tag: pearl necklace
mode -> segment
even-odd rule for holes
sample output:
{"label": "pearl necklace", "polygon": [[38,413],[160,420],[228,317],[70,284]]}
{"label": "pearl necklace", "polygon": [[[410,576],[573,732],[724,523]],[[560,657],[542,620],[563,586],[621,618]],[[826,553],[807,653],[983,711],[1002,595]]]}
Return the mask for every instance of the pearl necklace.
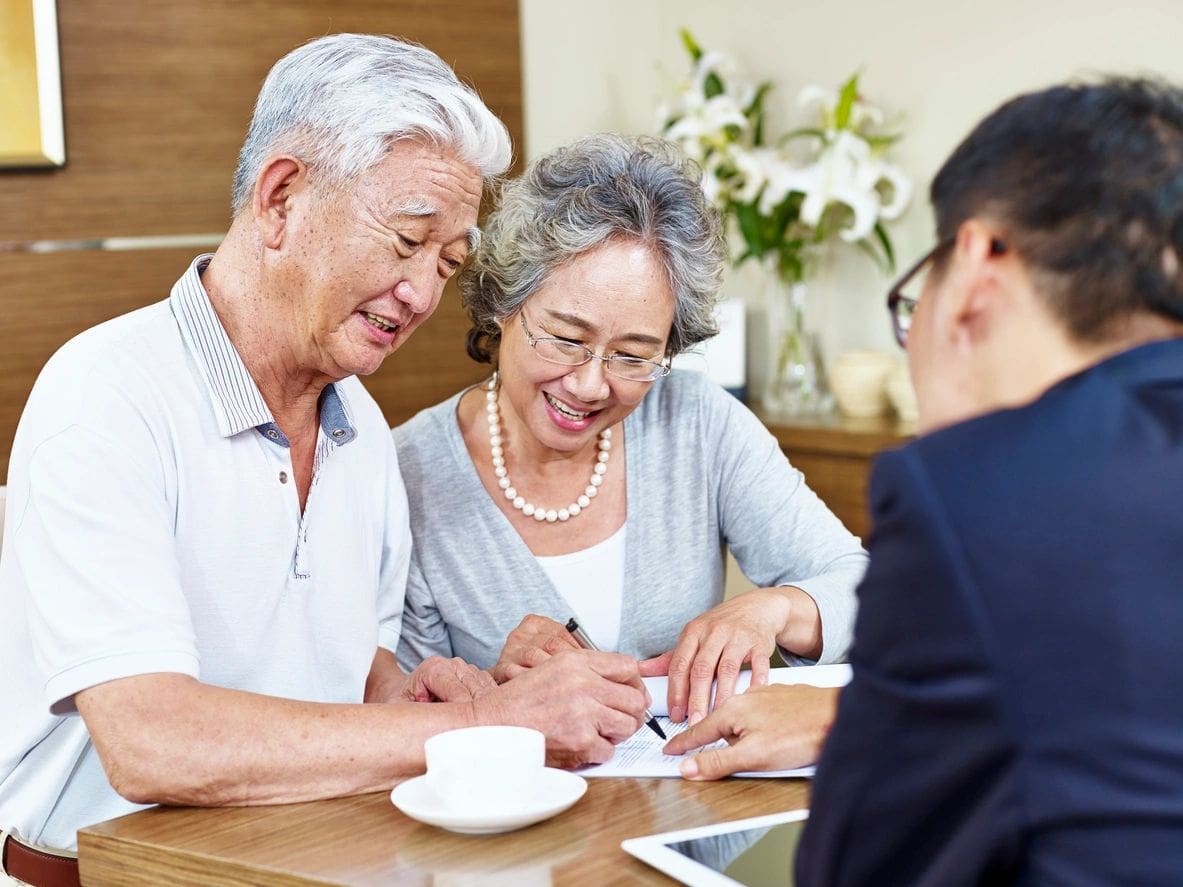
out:
{"label": "pearl necklace", "polygon": [[516,491],[509,477],[505,464],[498,400],[499,375],[496,371],[486,387],[486,409],[490,438],[493,470],[498,479],[498,486],[516,509],[540,522],[564,522],[578,515],[590,505],[603,481],[610,455],[612,430],[607,427],[598,433],[597,448],[597,460],[584,493],[564,509],[544,509],[529,502]]}

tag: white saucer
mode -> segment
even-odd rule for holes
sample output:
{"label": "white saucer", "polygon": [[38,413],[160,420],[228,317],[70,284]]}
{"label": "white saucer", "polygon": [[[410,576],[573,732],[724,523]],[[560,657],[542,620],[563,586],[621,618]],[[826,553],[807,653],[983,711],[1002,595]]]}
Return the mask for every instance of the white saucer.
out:
{"label": "white saucer", "polygon": [[427,783],[425,776],[415,777],[395,787],[391,793],[391,802],[402,812],[413,819],[463,834],[492,834],[514,830],[549,818],[569,808],[586,793],[587,783],[584,778],[568,771],[546,767],[539,778],[537,790],[529,797],[510,799],[505,809],[490,815],[462,809],[449,809]]}

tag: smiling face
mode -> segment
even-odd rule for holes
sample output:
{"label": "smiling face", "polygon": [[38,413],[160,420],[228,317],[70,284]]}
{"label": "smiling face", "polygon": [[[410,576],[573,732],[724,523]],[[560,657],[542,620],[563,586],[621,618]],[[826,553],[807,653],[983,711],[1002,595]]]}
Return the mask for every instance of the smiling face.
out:
{"label": "smiling face", "polygon": [[295,177],[291,186],[282,253],[277,273],[282,286],[296,369],[336,378],[373,373],[437,307],[445,284],[467,257],[477,218],[482,185],[480,172],[449,151],[406,139],[395,143],[387,156],[357,180],[339,191],[323,194],[308,186],[306,177]]}
{"label": "smiling face", "polygon": [[551,272],[542,286],[527,301],[521,311],[501,321],[502,332],[498,363],[501,379],[501,408],[512,448],[520,441],[530,450],[550,450],[565,454],[575,454],[593,443],[598,432],[623,420],[640,402],[653,383],[624,380],[608,373],[602,361],[590,360],[581,366],[564,366],[545,361],[530,347],[521,319],[535,338],[550,337],[581,343],[602,357],[616,353],[658,361],[663,358],[674,315],[674,297],[663,267],[650,248],[636,241],[613,241],[581,255]]}

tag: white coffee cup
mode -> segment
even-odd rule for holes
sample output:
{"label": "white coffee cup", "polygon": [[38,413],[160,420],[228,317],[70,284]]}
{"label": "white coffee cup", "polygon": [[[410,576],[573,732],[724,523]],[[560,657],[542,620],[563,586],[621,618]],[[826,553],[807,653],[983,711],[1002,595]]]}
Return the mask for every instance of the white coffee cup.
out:
{"label": "white coffee cup", "polygon": [[545,765],[545,736],[532,728],[509,726],[481,726],[447,731],[428,738],[424,745],[427,768],[427,783],[441,801],[449,807],[476,813],[503,811],[535,797]]}

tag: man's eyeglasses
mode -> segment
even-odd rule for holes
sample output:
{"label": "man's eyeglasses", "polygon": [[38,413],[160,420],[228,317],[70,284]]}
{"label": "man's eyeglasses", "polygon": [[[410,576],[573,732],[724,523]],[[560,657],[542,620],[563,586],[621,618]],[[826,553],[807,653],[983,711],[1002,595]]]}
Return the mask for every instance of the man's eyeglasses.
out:
{"label": "man's eyeglasses", "polygon": [[923,289],[929,267],[938,255],[954,243],[954,238],[947,238],[936,245],[901,276],[888,292],[887,306],[896,340],[900,346],[906,348],[908,335],[916,308]]}
{"label": "man's eyeglasses", "polygon": [[[941,241],[904,273],[890,289],[887,298],[887,306],[896,340],[900,346],[906,348],[909,330],[928,274],[932,264],[942,252],[951,247],[956,240],[953,236]],[[1000,255],[1008,249],[1002,240],[996,238],[991,241],[991,254]]]}
{"label": "man's eyeglasses", "polygon": [[603,356],[599,355],[580,343],[552,337],[535,337],[528,328],[523,314],[519,311],[519,319],[529,345],[540,358],[548,362],[571,367],[580,366],[594,359],[602,361],[606,371],[616,377],[630,381],[641,382],[651,381],[669,374],[671,370],[667,364],[642,358],[615,353]]}

